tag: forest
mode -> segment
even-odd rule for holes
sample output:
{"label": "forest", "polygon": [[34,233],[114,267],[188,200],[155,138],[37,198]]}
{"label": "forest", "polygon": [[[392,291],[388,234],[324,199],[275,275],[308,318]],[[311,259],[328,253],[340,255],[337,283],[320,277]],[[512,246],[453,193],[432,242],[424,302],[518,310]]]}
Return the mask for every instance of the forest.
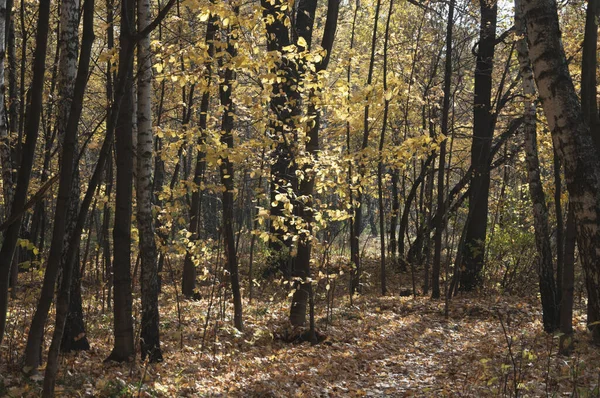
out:
{"label": "forest", "polygon": [[0,0],[0,396],[13,397],[365,397],[600,397],[600,113],[597,93],[599,0],[235,0]]}

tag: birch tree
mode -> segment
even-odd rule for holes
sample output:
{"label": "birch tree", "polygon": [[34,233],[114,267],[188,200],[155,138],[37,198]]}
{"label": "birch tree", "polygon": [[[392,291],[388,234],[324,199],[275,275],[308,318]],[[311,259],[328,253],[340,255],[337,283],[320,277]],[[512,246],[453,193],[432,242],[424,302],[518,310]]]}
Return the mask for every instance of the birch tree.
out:
{"label": "birch tree", "polygon": [[[152,109],[151,105],[152,93],[152,60],[150,48],[150,37],[147,35],[138,42],[137,105],[137,218],[140,239],[139,243],[141,262],[142,313],[140,343],[142,359],[149,358],[150,362],[157,362],[162,360],[159,335],[158,286],[157,248],[154,236],[154,226],[152,210],[153,183],[152,179],[153,157]],[[137,12],[138,20],[138,28],[141,32],[151,21],[149,0],[138,0]]]}
{"label": "birch tree", "polygon": [[535,90],[533,75],[531,65],[529,61],[525,27],[522,15],[523,0],[515,0],[515,32],[519,36],[516,46],[519,64],[519,71],[522,82],[524,117],[523,128],[529,189],[533,207],[535,238],[538,257],[538,270],[540,290],[543,312],[543,324],[546,331],[551,332],[557,329],[559,325],[559,309],[554,272],[553,256],[550,238],[550,232],[548,220],[548,210],[540,174],[540,165],[537,146]]}
{"label": "birch tree", "polygon": [[[529,0],[524,2],[524,15],[526,23],[529,54],[539,95],[552,137],[554,146],[565,169],[565,178],[574,215],[577,221],[577,241],[582,265],[587,277],[588,299],[590,303],[587,315],[600,319],[599,296],[600,292],[600,162],[588,126],[584,121],[582,109],[569,72],[561,37],[556,0]],[[592,325],[593,341],[600,345],[600,325]]]}

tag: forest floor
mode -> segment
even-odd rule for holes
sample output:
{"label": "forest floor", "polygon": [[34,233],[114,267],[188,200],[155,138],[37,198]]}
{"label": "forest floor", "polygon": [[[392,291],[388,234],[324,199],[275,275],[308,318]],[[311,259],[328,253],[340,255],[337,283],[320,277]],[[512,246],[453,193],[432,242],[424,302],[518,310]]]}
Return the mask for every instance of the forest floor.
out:
{"label": "forest floor", "polygon": [[[175,294],[174,284],[164,285],[161,301],[162,348],[165,361],[159,364],[135,363],[124,364],[104,363],[112,347],[112,318],[107,308],[102,312],[101,297],[93,286],[84,289],[88,338],[92,346],[91,351],[64,355],[57,387],[57,396],[147,396],[330,397],[376,396],[405,397],[561,396],[599,397],[600,359],[599,349],[591,345],[581,309],[575,313],[575,351],[570,358],[557,355],[558,337],[545,334],[541,329],[539,302],[519,297],[484,295],[462,295],[451,300],[448,319],[444,315],[444,302],[423,297],[400,297],[397,290],[384,297],[378,296],[374,285],[350,304],[348,295],[336,297],[328,317],[324,298],[317,301],[316,325],[326,340],[313,346],[306,342],[289,343],[284,336],[294,333],[285,325],[290,301],[275,286],[266,287],[251,304],[245,303],[245,328],[243,333],[237,332],[231,325],[229,304],[208,297],[195,301],[183,300]],[[38,396],[41,390],[41,374],[28,380],[22,375],[18,365],[38,288],[30,288],[25,295],[11,304],[7,334],[0,351],[0,395],[11,397]],[[139,318],[139,300],[135,299],[135,318]],[[210,306],[211,314],[208,323],[205,317]],[[45,336],[52,336],[50,327]]]}

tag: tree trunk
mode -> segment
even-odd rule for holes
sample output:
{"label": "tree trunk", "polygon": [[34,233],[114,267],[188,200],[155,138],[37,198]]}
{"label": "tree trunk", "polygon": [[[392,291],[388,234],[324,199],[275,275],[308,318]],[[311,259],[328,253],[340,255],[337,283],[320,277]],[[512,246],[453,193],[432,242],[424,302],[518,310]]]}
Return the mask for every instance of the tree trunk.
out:
{"label": "tree trunk", "polygon": [[[190,239],[196,242],[199,237],[199,232],[201,212],[201,202],[202,198],[201,185],[206,166],[204,147],[205,146],[208,115],[210,100],[210,87],[212,76],[212,66],[215,50],[214,41],[217,28],[217,16],[211,14],[207,24],[205,42],[208,48],[207,52],[210,58],[206,60],[204,64],[205,68],[204,77],[205,85],[200,104],[200,112],[199,121],[200,135],[197,143],[199,147],[197,155],[194,173],[194,186],[192,194],[190,213],[190,220],[189,233],[191,233]],[[195,291],[196,287],[196,266],[194,262],[194,255],[188,250],[185,257],[184,263],[182,285],[182,291],[183,295],[189,298],[198,297]]]}
{"label": "tree trunk", "polygon": [[[357,251],[355,254],[354,273],[352,280],[351,293],[352,294],[359,289],[361,269],[360,264],[360,256],[359,247],[360,235],[363,229],[363,209],[365,204],[363,198],[363,193],[360,187],[362,180],[365,176],[366,171],[363,157],[364,153],[359,154],[357,171],[359,188],[356,193],[356,197],[354,201],[354,239],[356,240],[355,247]],[[372,83],[375,58],[377,38],[378,23],[380,12],[381,0],[377,0],[374,19],[374,23],[371,42],[370,56],[370,60],[366,85],[370,86]],[[370,112],[369,96],[367,95],[365,102],[363,122],[363,133],[361,149],[364,152],[368,145],[370,128],[369,127],[369,110]]]}
{"label": "tree trunk", "polygon": [[[236,25],[226,34],[227,38],[225,47],[227,52],[227,57],[221,58],[220,63],[224,69],[222,73],[222,82],[219,87],[220,100],[223,111],[221,129],[221,143],[226,145],[227,149],[225,154],[220,155],[220,170],[221,182],[224,187],[223,196],[223,228],[227,269],[231,283],[234,305],[234,325],[239,331],[243,331],[243,315],[237,258],[235,244],[235,234],[233,229],[234,217],[234,168],[228,154],[234,147],[233,129],[234,125],[234,106],[231,95],[236,81],[235,73],[230,64],[237,54],[234,41],[240,33]],[[238,7],[234,6],[236,17],[238,12]]]}
{"label": "tree trunk", "polygon": [[600,150],[600,115],[598,114],[597,97],[597,78],[596,80],[597,67],[598,18],[600,5],[600,0],[590,0],[587,2],[585,30],[582,55],[581,76],[581,102],[584,118],[590,127],[590,132],[596,148]]}
{"label": "tree trunk", "polygon": [[[152,178],[153,162],[152,97],[152,60],[150,48],[150,37],[147,35],[139,40],[137,64],[138,68],[137,79],[138,85],[137,96],[137,187],[137,218],[139,233],[139,246],[141,261],[141,297],[142,311],[140,339],[142,361],[147,358],[152,363],[163,361],[160,347],[159,328],[157,251],[152,210],[153,184]],[[137,0],[138,31],[142,31],[151,21],[149,0]]]}
{"label": "tree trunk", "polygon": [[[58,89],[59,100],[58,104],[59,116],[57,124],[57,133],[59,142],[63,142],[70,113],[77,70],[79,14],[79,0],[61,2],[61,30],[59,68]],[[77,261],[72,272],[69,310],[63,335],[61,351],[66,352],[73,350],[89,350],[89,343],[86,334],[83,316],[81,289],[80,283],[81,279],[79,261]],[[80,185],[79,168],[77,164],[73,167],[73,177],[66,223],[60,267],[63,270],[66,266],[68,248],[75,226],[79,209]],[[78,149],[77,135],[75,141],[75,152],[77,157]],[[74,248],[78,253],[80,248]]]}
{"label": "tree trunk", "polygon": [[435,221],[434,248],[434,256],[432,270],[432,298],[436,299],[440,298],[440,284],[439,284],[441,265],[442,238],[445,227],[446,210],[444,205],[446,196],[445,191],[445,174],[446,146],[448,134],[448,122],[450,110],[450,103],[452,76],[452,62],[454,11],[454,0],[450,0],[446,36],[446,47],[444,77],[444,93],[442,109],[441,130],[443,140],[440,144],[438,168],[437,195],[437,211]]}
{"label": "tree trunk", "polygon": [[[309,159],[302,169],[304,178],[300,182],[298,195],[300,198],[297,204],[301,218],[305,225],[302,229],[306,231],[299,236],[298,251],[293,277],[299,279],[295,284],[295,289],[290,310],[290,323],[294,326],[303,326],[306,322],[306,315],[307,301],[310,297],[312,292],[312,282],[305,280],[311,276],[310,263],[312,248],[312,225],[314,218],[313,207],[313,197],[315,182],[315,174],[313,169],[315,158],[318,154],[319,146],[320,112],[316,105],[316,92],[312,89],[309,95],[307,114],[314,124],[307,125],[308,129],[305,148],[305,156]],[[337,24],[339,9],[339,0],[328,0],[327,16],[321,46],[327,52],[321,63],[316,65],[316,72],[325,70],[328,65],[332,49]],[[304,29],[306,42],[310,45],[312,36],[308,37],[308,32],[312,32],[312,26],[308,29]],[[310,337],[314,339],[314,324],[311,324]],[[305,3],[305,7],[311,9],[314,17],[315,8]],[[316,6],[316,2],[312,3]]]}
{"label": "tree trunk", "polygon": [[8,290],[9,278],[27,196],[35,152],[42,108],[46,54],[47,48],[50,7],[50,0],[40,0],[37,24],[36,47],[34,55],[32,84],[29,91],[31,99],[28,109],[25,130],[27,132],[25,144],[23,144],[20,164],[17,177],[17,182],[10,214],[16,216],[14,222],[8,226],[4,234],[4,238],[0,252],[0,344],[2,341],[6,323],[6,314],[8,306]]}
{"label": "tree trunk", "polygon": [[[346,146],[347,154],[349,159],[348,164],[348,194],[349,200],[348,204],[351,212],[354,212],[353,217],[349,217],[350,261],[353,267],[351,271],[350,280],[350,298],[359,287],[360,256],[359,237],[356,235],[355,220],[357,209],[355,205],[354,190],[355,190],[353,172],[353,165],[354,161],[351,157],[352,153],[351,142],[351,132],[350,121],[346,120]],[[354,11],[349,49],[352,51],[354,47],[356,28],[356,24],[360,2],[357,0]],[[350,103],[351,72],[352,68],[352,58],[350,58],[347,67],[346,74],[348,90],[347,100],[349,105]],[[348,106],[348,113],[350,113],[350,105]]]}
{"label": "tree trunk", "polygon": [[[94,0],[86,0],[84,7],[84,22],[82,44],[79,69],[75,79],[72,101],[70,107],[68,120],[65,126],[59,190],[59,199],[62,193],[67,199],[57,202],[57,214],[61,205],[67,213],[69,209],[69,195],[73,193],[72,187],[74,178],[72,172],[79,165],[76,147],[78,126],[81,115],[85,89],[87,85],[92,46],[94,39],[93,19],[94,7]],[[69,249],[63,257],[63,281],[57,298],[55,327],[49,352],[43,388],[43,397],[54,397],[54,389],[59,363],[58,358],[66,323],[70,314],[70,295],[72,291],[71,278],[75,267],[79,267],[79,262],[74,260],[79,257],[78,250],[81,233],[77,228],[79,221],[75,211],[73,229],[70,240],[63,246]]]}
{"label": "tree trunk", "polygon": [[522,15],[522,0],[515,0],[515,31],[520,38],[516,44],[518,55],[520,76],[522,81],[522,90],[524,98],[524,131],[525,149],[529,189],[533,206],[535,237],[538,259],[538,270],[541,300],[542,304],[544,330],[549,333],[557,329],[559,325],[559,306],[554,275],[553,255],[551,245],[546,200],[540,176],[540,167],[537,148],[535,90],[531,65],[529,61],[525,27]]}
{"label": "tree trunk", "polygon": [[391,171],[391,194],[392,204],[389,233],[389,250],[391,258],[392,265],[395,266],[398,264],[397,253],[398,253],[398,249],[397,232],[400,204],[398,188],[399,176],[399,172],[396,168]]}
{"label": "tree trunk", "polygon": [[562,193],[561,168],[559,159],[555,149],[553,152],[553,166],[555,187],[554,191],[554,203],[556,222],[556,264],[557,299],[557,303],[562,303],[562,297],[563,287],[562,285],[564,269],[565,256],[564,252],[565,248],[565,243],[564,234],[565,230],[563,216],[563,212],[561,200]]}
{"label": "tree trunk", "polygon": [[384,58],[383,65],[383,77],[384,101],[384,111],[379,146],[379,158],[377,174],[378,188],[379,221],[380,237],[380,262],[381,284],[381,294],[384,295],[387,293],[386,280],[386,260],[385,256],[386,252],[385,237],[385,213],[383,193],[383,174],[384,170],[383,159],[383,151],[385,140],[385,135],[389,110],[389,105],[390,101],[387,95],[388,87],[387,83],[388,51],[388,43],[389,39],[390,23],[393,10],[393,0],[390,0],[384,37],[384,45],[383,54]]}
{"label": "tree trunk", "polygon": [[285,2],[261,0],[261,5],[263,9],[263,16],[271,19],[267,26],[267,49],[271,52],[277,52],[278,58],[275,62],[275,67],[273,72],[283,77],[280,81],[273,84],[270,106],[271,114],[269,118],[268,136],[273,140],[274,149],[271,156],[275,158],[271,166],[270,201],[271,205],[270,214],[269,266],[275,270],[280,270],[287,279],[291,274],[292,250],[292,237],[295,231],[290,221],[291,215],[284,207],[284,201],[292,199],[287,190],[296,192],[298,184],[294,159],[297,136],[296,131],[296,120],[300,98],[297,88],[299,81],[296,65],[280,55],[284,53],[284,48],[290,45],[291,41],[288,25],[285,20],[288,16],[280,11],[281,7]]}
{"label": "tree trunk", "polygon": [[0,163],[2,167],[2,178],[4,199],[4,218],[8,217],[8,210],[11,204],[13,195],[13,175],[12,171],[13,167],[11,156],[11,142],[9,134],[9,129],[5,104],[5,68],[6,50],[5,46],[6,40],[5,36],[7,19],[10,14],[7,8],[7,0],[0,0]]}
{"label": "tree trunk", "polygon": [[119,362],[128,361],[134,354],[133,320],[132,315],[131,268],[131,226],[132,204],[133,162],[133,144],[132,140],[133,128],[132,118],[133,110],[133,58],[124,52],[133,47],[132,38],[129,32],[132,28],[126,23],[133,24],[135,13],[135,4],[133,0],[123,0],[121,6],[121,23],[119,59],[127,64],[122,65],[126,70],[123,80],[114,84],[123,84],[124,91],[119,110],[115,127],[116,177],[115,218],[113,231],[114,253],[113,269],[114,303],[113,307],[114,315],[114,347],[107,360],[113,360]]}
{"label": "tree trunk", "polygon": [[[78,167],[75,163],[77,154],[77,129],[67,136],[66,132],[69,119],[74,91],[74,83],[77,72],[78,39],[79,17],[79,2],[75,0],[63,0],[61,6],[60,57],[59,61],[58,90],[59,101],[58,106],[57,134],[63,150],[60,154],[61,173],[57,203],[55,211],[53,232],[49,256],[39,301],[30,327],[25,354],[25,373],[36,372],[41,360],[40,355],[45,325],[50,307],[52,303],[59,270],[65,267],[63,254],[66,253],[77,212],[79,191],[78,180]],[[59,280],[59,287],[65,282]]]}
{"label": "tree trunk", "polygon": [[[598,20],[600,4],[600,0],[590,0],[587,5],[585,31],[583,46],[581,73],[581,102],[584,119],[590,129],[590,133],[594,142],[597,152],[600,153],[600,117],[598,113],[597,98],[597,83],[596,79],[597,67]],[[600,320],[591,309],[592,308],[591,296],[588,300],[588,317],[587,321],[588,325]],[[594,282],[589,280],[586,273],[586,283],[588,289],[593,288]],[[600,308],[600,303],[597,304]]]}
{"label": "tree trunk", "polygon": [[480,33],[477,51],[474,88],[473,125],[473,138],[471,150],[471,157],[472,177],[469,192],[469,211],[461,267],[465,269],[460,273],[460,285],[462,290],[470,292],[481,285],[481,271],[483,267],[486,237],[487,233],[488,201],[490,181],[489,164],[491,160],[490,149],[494,131],[494,127],[491,105],[492,75],[496,36],[497,4],[496,0],[480,0],[481,17],[480,22]]}
{"label": "tree trunk", "polygon": [[565,234],[564,263],[562,285],[562,299],[560,303],[560,330],[561,334],[559,348],[559,352],[564,355],[569,355],[573,347],[573,338],[572,340],[573,329],[572,325],[573,319],[574,277],[576,234],[576,223],[573,210],[569,203]]}
{"label": "tree trunk", "polygon": [[[524,12],[528,35],[529,53],[539,94],[556,150],[565,169],[565,178],[577,224],[577,239],[582,265],[588,281],[588,299],[591,305],[588,314],[599,319],[600,313],[599,299],[600,289],[600,225],[600,162],[587,125],[584,120],[582,110],[568,68],[562,43],[555,0],[529,0],[524,3]],[[593,339],[596,344],[600,344],[600,325],[593,325]]]}

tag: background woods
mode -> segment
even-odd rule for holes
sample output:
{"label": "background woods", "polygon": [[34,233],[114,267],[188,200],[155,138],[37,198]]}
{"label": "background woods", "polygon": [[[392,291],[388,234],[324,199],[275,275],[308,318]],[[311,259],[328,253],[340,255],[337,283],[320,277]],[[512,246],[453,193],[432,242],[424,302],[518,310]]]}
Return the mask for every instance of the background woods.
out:
{"label": "background woods", "polygon": [[598,1],[515,0],[515,4],[495,1],[342,0],[227,0],[0,0],[0,389],[0,395],[189,396],[212,394],[251,396],[403,395],[598,395],[600,333],[600,140],[597,95]]}

